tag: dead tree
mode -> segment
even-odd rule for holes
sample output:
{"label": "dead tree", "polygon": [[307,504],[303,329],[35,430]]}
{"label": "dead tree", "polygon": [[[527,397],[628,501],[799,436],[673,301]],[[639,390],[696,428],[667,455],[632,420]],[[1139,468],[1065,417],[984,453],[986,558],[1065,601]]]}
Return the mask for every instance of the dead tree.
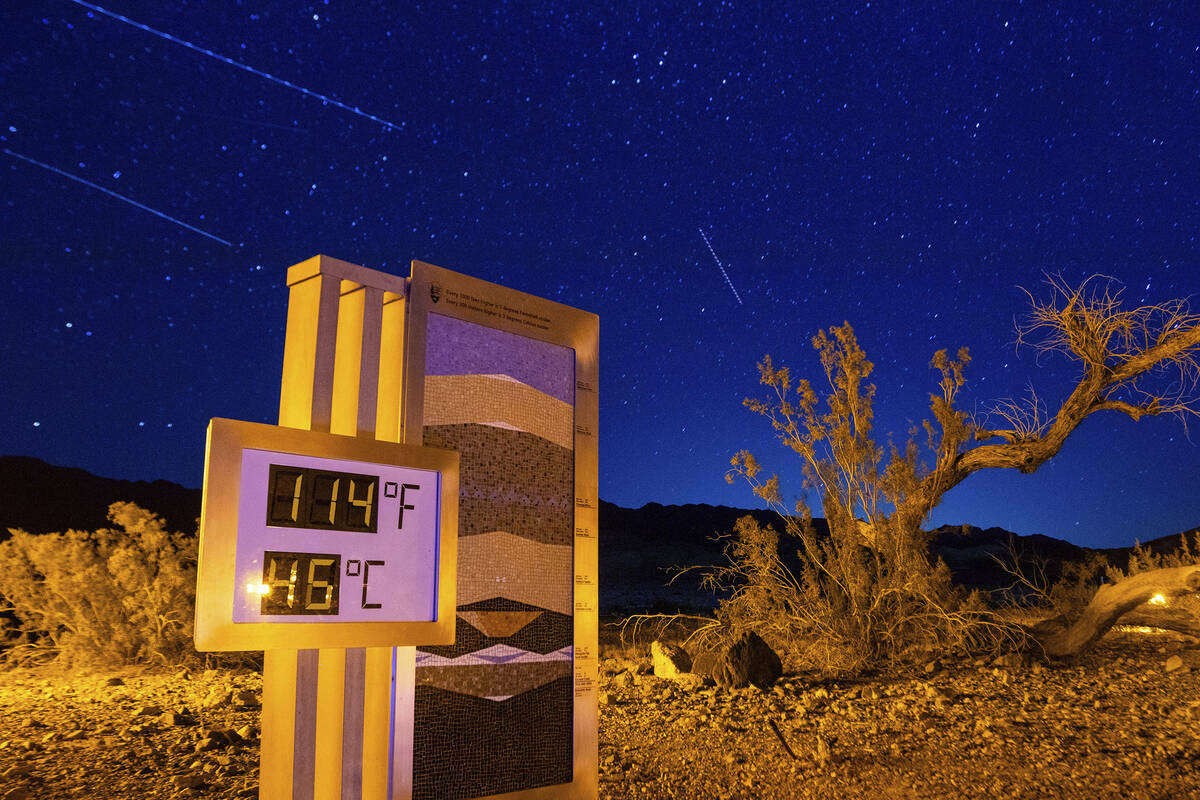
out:
{"label": "dead tree", "polygon": [[[937,467],[922,487],[933,500],[977,470],[995,467],[1014,468],[1029,474],[1058,453],[1067,437],[1091,414],[1104,411],[1120,411],[1136,421],[1147,415],[1174,414],[1185,420],[1197,414],[1195,389],[1200,368],[1200,315],[1192,314],[1184,299],[1124,311],[1111,280],[1093,279],[1072,290],[1060,281],[1051,281],[1056,301],[1040,302],[1030,296],[1032,312],[1018,332],[1020,341],[1043,353],[1058,352],[1080,363],[1082,373],[1074,389],[1051,418],[1045,415],[1035,395],[1024,405],[1010,401],[997,406],[994,416],[1006,424],[992,429],[980,427],[973,432],[976,440],[1002,439],[1002,443],[962,447],[956,454],[943,449]],[[1048,654],[1058,656],[1076,653],[1090,646],[1122,618],[1158,594],[1168,598],[1200,592],[1200,564],[1140,573],[1099,588],[1077,620],[1047,620],[1032,631]],[[1195,633],[1200,622],[1182,611],[1150,608],[1122,621],[1147,624]],[[945,415],[951,414],[953,393],[947,394]],[[950,429],[957,433],[959,425],[951,421]]]}
{"label": "dead tree", "polygon": [[1144,608],[1137,608],[1122,615],[1116,623],[1120,625],[1153,628],[1184,634],[1200,641],[1200,617],[1184,609],[1173,607],[1166,608],[1155,606]]}
{"label": "dead tree", "polygon": [[[934,365],[942,372],[941,395],[934,395],[932,409],[941,429],[936,446],[936,465],[909,499],[915,513],[933,508],[945,493],[978,470],[1009,467],[1030,474],[1059,452],[1068,436],[1091,414],[1113,410],[1135,419],[1171,413],[1183,419],[1200,414],[1195,390],[1200,372],[1200,315],[1192,313],[1185,299],[1123,311],[1112,280],[1095,277],[1074,288],[1052,278],[1053,297],[1043,302],[1030,295],[1031,312],[1018,329],[1018,343],[1031,347],[1039,354],[1059,353],[1079,363],[1082,372],[1073,390],[1051,417],[1035,395],[1025,402],[1003,401],[993,408],[990,417],[1003,424],[993,427],[978,426],[970,416],[954,408],[956,393],[963,384],[962,361],[949,363],[943,351],[935,356]],[[971,438],[979,442],[1001,439],[1001,443],[967,445]]]}

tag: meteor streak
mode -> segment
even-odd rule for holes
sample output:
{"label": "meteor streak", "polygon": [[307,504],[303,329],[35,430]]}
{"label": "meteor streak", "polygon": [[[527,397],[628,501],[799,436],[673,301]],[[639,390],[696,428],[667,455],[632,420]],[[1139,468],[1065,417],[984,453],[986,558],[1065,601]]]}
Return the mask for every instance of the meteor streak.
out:
{"label": "meteor streak", "polygon": [[168,41],[185,47],[237,68],[342,109],[351,113],[378,123],[390,129],[401,130],[402,126],[388,121],[341,102],[333,98],[299,86],[280,78],[169,34],[150,27],[134,20],[83,0],[70,0],[76,4],[119,21]]}
{"label": "meteor streak", "polygon": [[5,147],[2,152],[10,156],[32,164],[102,192],[168,221],[230,247],[234,246],[230,242],[209,233],[111,190],[87,180],[52,166],[15,152]]}
{"label": "meteor streak", "polygon": [[720,260],[717,256],[711,244],[702,229],[697,228],[700,234],[721,272],[725,281],[735,296],[741,306],[743,303],[738,293]]}

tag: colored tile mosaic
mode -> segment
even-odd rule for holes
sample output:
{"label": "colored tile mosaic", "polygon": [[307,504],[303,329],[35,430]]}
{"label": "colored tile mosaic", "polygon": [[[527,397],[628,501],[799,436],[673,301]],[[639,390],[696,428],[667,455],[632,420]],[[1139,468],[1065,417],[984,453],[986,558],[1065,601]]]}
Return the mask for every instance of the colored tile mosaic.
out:
{"label": "colored tile mosaic", "polygon": [[499,373],[507,374],[541,392],[570,405],[574,405],[574,352],[567,348],[437,314],[430,314],[428,318],[426,356],[426,375],[483,375]]}
{"label": "colored tile mosaic", "polygon": [[573,545],[573,452],[531,434],[477,424],[455,424],[425,427],[423,439],[425,445],[460,451],[460,538],[500,530],[548,544]]}
{"label": "colored tile mosaic", "polygon": [[489,638],[504,638],[512,636],[542,614],[542,611],[460,611],[459,616],[466,622]]}
{"label": "colored tile mosaic", "polygon": [[510,663],[529,663],[551,661],[571,661],[573,657],[573,646],[569,646],[544,654],[531,652],[507,645],[499,644],[455,658],[448,658],[419,651],[416,657],[416,664],[420,667],[439,667]]}
{"label": "colored tile mosaic", "polygon": [[506,375],[437,375],[425,377],[424,421],[426,426],[466,423],[477,423],[526,432],[568,449],[573,447],[573,410],[568,404],[541,392]]}
{"label": "colored tile mosaic", "polygon": [[422,734],[414,740],[414,763],[422,767],[414,772],[413,800],[461,800],[571,782],[573,764],[572,726],[573,678],[566,676],[501,702],[425,685],[416,686],[414,728]]}
{"label": "colored tile mosaic", "polygon": [[427,333],[423,441],[428,445],[458,450],[461,457],[456,641],[451,645],[420,648],[417,653],[414,740],[414,798],[448,800],[483,797],[571,782],[573,759],[573,715],[574,353],[568,349],[431,313]]}
{"label": "colored tile mosaic", "polygon": [[519,695],[563,677],[570,677],[572,663],[568,660],[448,666],[418,670],[416,679],[419,686],[430,686],[495,701]]}
{"label": "colored tile mosaic", "polygon": [[[501,596],[538,607],[567,614],[572,612],[573,588],[569,581],[546,580],[550,576],[570,575],[573,565],[573,549],[566,545],[544,544],[503,531],[493,531],[459,539],[458,608],[494,597]],[[470,569],[461,568],[465,564],[472,565]]]}
{"label": "colored tile mosaic", "polygon": [[548,653],[573,644],[572,618],[564,614],[544,610],[537,618],[508,637],[489,637],[462,618],[462,610],[456,622],[456,641],[450,645],[422,646],[418,648],[418,653],[430,653],[450,658],[472,653],[497,644],[503,644],[531,652]]}

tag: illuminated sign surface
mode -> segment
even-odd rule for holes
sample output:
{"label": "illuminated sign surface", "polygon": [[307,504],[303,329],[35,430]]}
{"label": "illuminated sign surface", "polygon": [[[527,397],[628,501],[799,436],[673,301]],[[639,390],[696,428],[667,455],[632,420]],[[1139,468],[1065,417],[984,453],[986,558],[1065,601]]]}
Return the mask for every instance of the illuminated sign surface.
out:
{"label": "illuminated sign surface", "polygon": [[453,634],[453,569],[454,543],[445,541],[456,534],[457,497],[446,497],[449,482],[457,489],[457,455],[438,450],[226,420],[214,420],[210,428],[209,459],[206,471],[197,598],[197,649],[269,649],[274,647],[363,646],[444,640]]}
{"label": "illuminated sign surface", "polygon": [[428,445],[455,450],[461,455],[457,607],[459,624],[454,646],[419,645],[415,654],[412,728],[396,727],[396,748],[412,752],[411,800],[498,797],[526,800],[597,797],[598,558],[597,541],[597,318],[590,314],[429,265],[414,263],[406,317],[404,432]]}
{"label": "illuminated sign surface", "polygon": [[434,621],[436,613],[439,474],[434,471],[249,449],[243,451],[237,546],[237,576],[244,589],[234,606],[233,622],[302,622],[307,617],[366,622]]}

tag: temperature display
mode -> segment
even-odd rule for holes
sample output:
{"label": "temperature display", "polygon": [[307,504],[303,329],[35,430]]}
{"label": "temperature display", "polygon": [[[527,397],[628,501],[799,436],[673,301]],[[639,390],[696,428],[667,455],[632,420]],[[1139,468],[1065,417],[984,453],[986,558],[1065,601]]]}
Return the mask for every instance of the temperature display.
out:
{"label": "temperature display", "polygon": [[324,554],[265,551],[262,582],[257,591],[261,596],[261,614],[337,615],[339,610],[340,554]]}
{"label": "temperature display", "polygon": [[269,620],[282,623],[415,620],[432,621],[436,616],[440,478],[437,471],[248,448],[241,453],[242,479],[236,559],[240,591],[232,612],[234,623],[255,623]]}
{"label": "temperature display", "polygon": [[196,641],[200,650],[292,649],[452,642],[454,633],[454,589],[459,455],[450,451],[215,418],[210,425],[197,574]]}
{"label": "temperature display", "polygon": [[269,488],[267,524],[277,526],[376,533],[377,529],[377,511],[379,488],[379,476],[325,471],[274,464],[269,469]]}

